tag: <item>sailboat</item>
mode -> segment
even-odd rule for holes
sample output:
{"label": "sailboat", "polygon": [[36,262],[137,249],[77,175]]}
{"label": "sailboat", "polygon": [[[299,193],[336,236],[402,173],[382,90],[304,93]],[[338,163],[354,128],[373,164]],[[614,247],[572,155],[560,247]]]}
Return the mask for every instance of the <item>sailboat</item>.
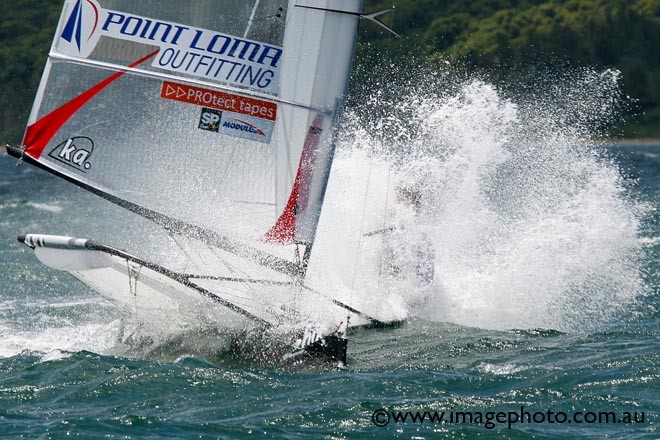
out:
{"label": "sailboat", "polygon": [[174,334],[202,323],[226,329],[285,329],[294,335],[287,358],[310,354],[346,362],[347,332],[351,328],[395,325],[407,319],[407,312],[384,307],[371,311],[359,304],[338,300],[333,294],[308,287],[305,277],[313,248],[335,147],[335,138],[350,73],[359,18],[367,18],[383,26],[376,14],[362,15],[361,0],[200,0],[190,1],[66,0],[21,146],[7,147],[8,154],[42,169],[159,226],[180,258],[176,264],[147,259],[121,249],[121,239],[109,246],[90,239],[29,233],[18,237],[47,266],[67,272],[119,306],[162,325]]}

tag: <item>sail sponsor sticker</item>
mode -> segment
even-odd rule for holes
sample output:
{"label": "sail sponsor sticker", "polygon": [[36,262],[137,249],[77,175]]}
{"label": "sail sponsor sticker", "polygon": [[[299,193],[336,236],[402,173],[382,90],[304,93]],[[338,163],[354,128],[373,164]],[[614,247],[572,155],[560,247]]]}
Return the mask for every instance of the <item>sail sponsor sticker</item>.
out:
{"label": "sail sponsor sticker", "polygon": [[198,128],[209,131],[215,132],[219,132],[220,122],[222,116],[222,112],[214,109],[207,108],[203,108],[201,114],[199,123]]}
{"label": "sail sponsor sticker", "polygon": [[220,132],[227,135],[253,140],[266,143],[270,143],[273,127],[273,122],[240,114],[235,114],[223,112],[220,125]]}
{"label": "sail sponsor sticker", "polygon": [[84,136],[75,136],[59,144],[49,152],[49,156],[55,160],[61,163],[84,173],[85,173],[93,166],[91,161],[94,148],[94,143],[91,138]]}
{"label": "sail sponsor sticker", "polygon": [[194,76],[216,82],[231,84],[273,94],[277,94],[281,60],[283,52],[281,47],[211,30],[124,12],[102,8],[97,0],[66,0],[55,46],[57,52],[77,58],[94,58],[93,53],[101,37],[128,41],[153,47],[157,46],[159,50],[151,65],[154,69]]}
{"label": "sail sponsor sticker", "polygon": [[262,142],[269,143],[271,139],[275,121],[277,117],[277,104],[269,101],[183,84],[164,81],[161,90],[161,98],[202,106],[202,111],[199,122],[198,128],[223,134]]}

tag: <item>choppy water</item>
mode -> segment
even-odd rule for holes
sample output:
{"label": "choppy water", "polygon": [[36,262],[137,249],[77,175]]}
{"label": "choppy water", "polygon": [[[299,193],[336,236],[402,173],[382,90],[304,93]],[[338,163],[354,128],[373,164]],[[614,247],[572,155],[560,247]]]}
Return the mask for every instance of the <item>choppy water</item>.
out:
{"label": "choppy water", "polygon": [[[355,205],[387,203],[389,187],[411,175],[423,176],[426,187],[432,189],[418,226],[436,244],[437,280],[423,291],[403,291],[416,318],[401,328],[358,332],[351,336],[347,366],[275,368],[239,360],[221,351],[209,357],[173,353],[145,358],[129,356],[116,342],[121,318],[114,308],[71,278],[41,266],[30,251],[14,241],[17,234],[31,231],[85,236],[93,232],[97,211],[118,212],[35,168],[14,166],[15,159],[0,157],[0,434],[4,438],[319,438],[641,438],[657,438],[660,406],[660,214],[660,144],[587,148],[577,147],[572,142],[586,139],[578,120],[547,128],[558,119],[545,115],[535,119],[525,105],[500,98],[489,86],[476,82],[434,105],[418,98],[415,104],[425,115],[422,133],[400,141],[410,146],[406,162],[383,152],[370,156],[344,138],[333,174],[319,244],[327,270],[341,271],[344,260],[335,234],[349,229],[358,234],[382,224],[382,217],[367,209],[365,223]],[[553,411],[573,415],[577,412],[636,412],[638,423],[528,423],[487,427],[481,424],[396,423],[392,411],[521,411],[520,406],[531,413]],[[379,408],[390,412],[389,425],[377,427],[372,417]],[[355,190],[366,175],[380,191],[365,194]],[[96,231],[95,237],[112,244],[114,231]],[[141,223],[135,220],[123,233],[140,235]],[[367,251],[357,251],[362,264],[368,264]],[[368,136],[353,136],[366,143]]]}

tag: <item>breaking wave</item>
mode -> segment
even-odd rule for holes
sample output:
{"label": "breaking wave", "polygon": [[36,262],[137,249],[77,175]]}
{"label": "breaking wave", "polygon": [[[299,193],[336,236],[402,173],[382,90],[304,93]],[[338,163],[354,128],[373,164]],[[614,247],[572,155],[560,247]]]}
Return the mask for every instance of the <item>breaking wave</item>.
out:
{"label": "breaking wave", "polygon": [[[630,199],[622,172],[602,147],[603,129],[619,115],[620,97],[618,72],[582,70],[545,83],[543,90],[516,94],[506,92],[483,79],[468,79],[447,73],[426,74],[390,87],[381,83],[357,94],[362,102],[347,114],[330,181],[315,252],[334,255],[334,260],[323,259],[322,265],[340,274],[357,295],[370,296],[393,290],[405,298],[414,317],[490,329],[551,328],[566,331],[587,331],[601,328],[623,313],[645,289],[638,265],[643,251],[637,232],[647,207]],[[418,283],[412,273],[419,264],[412,261],[405,276],[390,276],[388,259],[392,249],[414,260],[420,255],[405,251],[421,240],[430,243],[435,254],[433,283]],[[396,202],[407,192],[408,203]]]}

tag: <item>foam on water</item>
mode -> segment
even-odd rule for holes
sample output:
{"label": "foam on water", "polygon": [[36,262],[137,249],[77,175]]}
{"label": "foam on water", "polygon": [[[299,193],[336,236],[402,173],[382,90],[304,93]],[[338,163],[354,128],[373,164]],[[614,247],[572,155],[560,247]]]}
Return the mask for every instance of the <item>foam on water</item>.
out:
{"label": "foam on water", "polygon": [[33,202],[28,202],[28,206],[32,207],[38,210],[54,213],[61,213],[63,212],[63,208],[58,204],[39,203]]}
{"label": "foam on water", "polygon": [[[618,93],[618,73],[584,71],[557,81],[546,91],[517,96],[507,95],[483,80],[458,81],[443,77],[451,87],[438,91],[436,76],[415,83],[437,84],[427,90],[418,86],[408,93],[388,100],[376,91],[372,109],[352,111],[349,115],[331,177],[316,252],[333,256],[325,259],[324,268],[332,267],[350,285],[356,277],[371,286],[372,295],[394,289],[404,297],[416,317],[490,329],[539,328],[579,331],[599,329],[626,310],[644,290],[639,264],[642,252],[637,230],[647,208],[628,199],[625,184],[616,163],[604,157],[594,140],[616,112]],[[369,246],[365,233],[394,223],[406,223],[400,246],[405,247],[406,238],[422,234],[430,239],[435,250],[435,279],[429,288],[407,284],[382,283],[377,254],[383,247],[384,238]],[[394,199],[397,187],[412,187],[422,196],[419,215],[402,214]]]}
{"label": "foam on water", "polygon": [[496,365],[491,363],[481,362],[476,368],[479,372],[483,373],[487,373],[495,375],[510,375],[525,370],[526,368],[514,365],[509,363],[502,365]]}
{"label": "foam on water", "polygon": [[640,239],[640,243],[646,246],[653,246],[659,244],[660,244],[660,237],[641,237]]}
{"label": "foam on water", "polygon": [[42,362],[68,357],[70,353],[86,350],[104,354],[115,354],[117,347],[117,343],[120,324],[117,320],[113,323],[85,324],[78,324],[63,326],[48,326],[42,329],[32,331],[6,327],[0,329],[0,357],[10,357],[26,351],[42,353]]}

